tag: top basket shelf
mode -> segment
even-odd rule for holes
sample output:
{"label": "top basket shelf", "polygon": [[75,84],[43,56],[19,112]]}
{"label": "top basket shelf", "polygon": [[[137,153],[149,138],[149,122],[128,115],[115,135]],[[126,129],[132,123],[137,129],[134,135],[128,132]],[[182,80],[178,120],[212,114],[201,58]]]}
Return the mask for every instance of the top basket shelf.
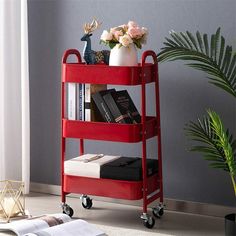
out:
{"label": "top basket shelf", "polygon": [[[87,83],[102,84],[125,85],[137,85],[149,83],[154,82],[158,78],[157,67],[157,62],[155,53],[152,51],[145,51],[142,56],[142,61],[139,65],[135,66],[110,66],[103,64],[91,65],[87,65],[84,63],[82,63],[80,54],[76,49],[71,49],[66,51],[63,57],[62,64],[63,62],[62,71],[62,82]],[[70,55],[75,55],[78,62],[74,63],[67,63],[67,60]],[[152,56],[154,63],[145,63],[147,56]]]}

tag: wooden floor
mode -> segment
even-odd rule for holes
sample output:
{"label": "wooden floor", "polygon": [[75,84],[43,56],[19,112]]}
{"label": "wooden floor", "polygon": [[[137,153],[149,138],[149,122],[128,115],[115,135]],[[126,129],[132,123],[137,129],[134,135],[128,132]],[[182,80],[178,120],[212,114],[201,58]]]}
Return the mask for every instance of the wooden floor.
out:
{"label": "wooden floor", "polygon": [[[139,230],[139,236],[146,234],[147,231],[155,233],[160,233],[169,235],[184,236],[220,236],[224,235],[224,218],[203,216],[197,215],[166,211],[162,219],[156,219],[156,223],[153,229],[149,230],[144,227],[141,219],[140,218],[142,211],[141,207],[119,204],[97,201],[93,200],[93,207],[88,210],[83,208],[81,204],[81,200],[77,198],[67,197],[67,203],[74,209],[74,218],[80,218],[97,225],[103,225]],[[59,196],[37,193],[32,193],[26,197],[26,207],[32,216],[50,213],[56,213],[61,212],[61,200]]]}

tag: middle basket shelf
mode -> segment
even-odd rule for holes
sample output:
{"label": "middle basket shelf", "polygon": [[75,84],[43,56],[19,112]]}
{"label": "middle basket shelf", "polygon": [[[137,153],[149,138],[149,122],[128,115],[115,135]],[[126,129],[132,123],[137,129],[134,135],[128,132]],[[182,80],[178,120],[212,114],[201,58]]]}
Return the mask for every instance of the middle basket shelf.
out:
{"label": "middle basket shelf", "polygon": [[[132,143],[136,142],[140,142],[142,139],[142,123],[134,124],[121,124],[117,123],[97,122],[92,122],[63,119],[63,137],[68,138],[78,138],[85,139],[104,140],[108,141],[127,142]],[[146,133],[145,135],[146,139],[152,138],[158,134],[158,126],[156,117],[148,116],[146,118]]]}

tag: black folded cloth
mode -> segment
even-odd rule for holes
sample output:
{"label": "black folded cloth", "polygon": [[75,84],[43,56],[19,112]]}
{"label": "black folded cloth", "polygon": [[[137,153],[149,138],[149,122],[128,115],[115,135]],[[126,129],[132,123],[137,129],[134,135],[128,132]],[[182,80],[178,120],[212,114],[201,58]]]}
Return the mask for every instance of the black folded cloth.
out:
{"label": "black folded cloth", "polygon": [[[142,176],[142,159],[137,157],[120,157],[120,158],[105,164],[101,166],[100,173],[100,178],[102,178],[120,180],[139,181],[143,179]],[[158,160],[156,159],[146,159],[147,171],[147,176],[150,176],[158,172]]]}

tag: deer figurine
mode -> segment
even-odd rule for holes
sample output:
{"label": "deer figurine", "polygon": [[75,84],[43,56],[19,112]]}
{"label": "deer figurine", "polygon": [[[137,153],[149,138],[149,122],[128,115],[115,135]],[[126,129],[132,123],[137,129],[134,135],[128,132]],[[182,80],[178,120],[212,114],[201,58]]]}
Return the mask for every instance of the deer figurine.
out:
{"label": "deer figurine", "polygon": [[92,32],[98,28],[101,24],[95,19],[94,19],[91,24],[87,23],[84,24],[83,28],[85,33],[81,39],[81,41],[85,41],[85,44],[83,52],[83,57],[86,63],[89,64],[95,64],[104,62],[105,64],[109,64],[109,60],[110,52],[109,50],[95,51],[91,49],[91,41],[90,37],[92,36]]}

